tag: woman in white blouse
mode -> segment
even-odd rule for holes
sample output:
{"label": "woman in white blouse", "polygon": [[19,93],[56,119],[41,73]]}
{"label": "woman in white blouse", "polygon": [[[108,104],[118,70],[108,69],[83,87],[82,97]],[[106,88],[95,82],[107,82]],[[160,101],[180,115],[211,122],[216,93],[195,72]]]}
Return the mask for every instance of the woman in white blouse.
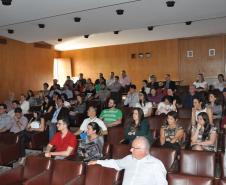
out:
{"label": "woman in white blouse", "polygon": [[199,73],[197,77],[197,79],[193,84],[195,87],[197,91],[204,91],[208,90],[208,83],[206,82],[202,73]]}
{"label": "woman in white blouse", "polygon": [[144,114],[144,117],[148,117],[151,116],[152,112],[152,103],[147,101],[147,95],[144,93],[140,92],[139,95],[139,103],[136,103],[135,107],[138,107],[142,109]]}
{"label": "woman in white blouse", "polygon": [[159,103],[157,108],[156,115],[166,114],[171,111],[175,111],[177,112],[176,104],[176,100],[172,100],[174,99],[170,96],[166,96],[164,97],[163,97],[162,101]]}

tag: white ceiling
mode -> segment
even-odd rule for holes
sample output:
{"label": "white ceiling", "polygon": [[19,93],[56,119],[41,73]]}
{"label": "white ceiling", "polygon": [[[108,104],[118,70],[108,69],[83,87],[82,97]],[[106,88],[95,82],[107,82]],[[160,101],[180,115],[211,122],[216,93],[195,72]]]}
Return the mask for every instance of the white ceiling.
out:
{"label": "white ceiling", "polygon": [[[64,50],[85,48],[121,44],[175,38],[222,33],[226,33],[226,0],[177,0],[174,8],[168,8],[165,4],[165,0],[62,0],[12,0],[12,5],[8,7],[0,4],[0,35],[28,43],[40,41],[44,41],[56,45],[55,48],[59,50]],[[125,9],[124,15],[118,16],[115,12],[116,9]],[[82,18],[81,23],[75,23],[72,19],[77,16]],[[188,21],[193,21],[196,20],[203,20],[194,22],[190,26],[186,26],[183,22]],[[146,27],[150,25],[156,26],[152,32],[147,31]],[[15,34],[8,34],[6,29],[15,29]],[[40,22],[47,26],[43,29],[37,28]],[[115,30],[122,30],[117,36],[112,33]],[[91,34],[87,40],[82,36],[86,34]],[[57,41],[58,38],[63,38],[63,42],[59,44]]]}

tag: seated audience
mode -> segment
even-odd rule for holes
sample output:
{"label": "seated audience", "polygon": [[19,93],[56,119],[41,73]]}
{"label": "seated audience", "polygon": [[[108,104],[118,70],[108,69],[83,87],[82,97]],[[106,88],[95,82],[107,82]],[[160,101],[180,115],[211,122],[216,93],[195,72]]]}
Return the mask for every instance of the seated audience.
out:
{"label": "seated audience", "polygon": [[[69,131],[68,127],[69,125],[69,121],[65,118],[60,118],[57,123],[57,128],[59,132],[57,132],[51,140],[46,149],[45,154],[46,157],[54,157],[57,159],[62,159],[64,158],[75,154],[77,149],[77,140],[73,133]],[[55,149],[55,151],[51,151],[54,147]]]}
{"label": "seated audience", "polygon": [[221,91],[222,93],[224,88],[225,88],[226,84],[224,77],[224,75],[222,74],[218,74],[218,81],[214,83],[214,89],[217,89]]}
{"label": "seated audience", "polygon": [[78,148],[78,152],[79,156],[83,158],[84,161],[97,160],[102,158],[103,156],[102,152],[103,148],[104,142],[103,136],[100,136],[100,132],[101,130],[98,124],[94,122],[90,122],[87,127],[87,136],[83,139],[81,141]]}
{"label": "seated audience", "polygon": [[30,107],[35,106],[37,105],[36,98],[35,100],[34,92],[32,90],[28,90],[27,93],[27,98],[26,99],[29,103]]}
{"label": "seated audience", "polygon": [[57,104],[55,108],[54,109],[53,114],[51,119],[51,123],[49,125],[49,140],[51,140],[56,132],[56,125],[59,119],[61,119],[63,117],[68,117],[69,110],[65,107],[64,106],[64,100],[60,97],[58,97],[57,100]]}
{"label": "seated audience", "polygon": [[34,111],[33,113],[33,117],[32,117],[27,125],[25,130],[24,130],[20,133],[21,147],[21,151],[23,158],[25,155],[25,146],[29,144],[33,135],[38,132],[44,132],[45,128],[45,121],[43,117],[41,117],[41,113],[37,111]]}
{"label": "seated audience", "polygon": [[108,89],[112,92],[119,92],[121,90],[122,86],[120,82],[119,81],[119,76],[115,76],[113,84],[112,82],[111,85],[108,86]]}
{"label": "seated audience", "polygon": [[73,105],[73,110],[69,112],[70,117],[71,116],[74,116],[79,113],[81,114],[85,113],[86,107],[86,103],[85,103],[81,94],[80,94],[76,96],[76,101],[74,107]]}
{"label": "seated audience", "polygon": [[[67,75],[66,80],[64,84],[64,86],[67,86],[69,90],[72,90],[73,88],[74,83],[70,76],[68,76]],[[69,99],[73,97],[70,97],[70,95],[66,93]]]}
{"label": "seated audience", "polygon": [[101,119],[97,118],[96,113],[97,115],[97,108],[93,106],[91,106],[88,108],[87,115],[88,113],[88,118],[84,119],[84,120],[80,127],[74,134],[77,135],[81,134],[83,132],[87,132],[87,127],[90,122],[95,122],[100,126],[101,130],[101,134],[103,135],[107,135],[108,131],[107,133],[107,128],[104,123]]}
{"label": "seated audience", "polygon": [[206,112],[209,117],[209,120],[210,124],[213,124],[213,114],[212,110],[208,107],[206,107],[205,101],[203,97],[200,95],[198,95],[194,97],[193,101],[192,116],[192,125],[195,125],[198,120],[198,114],[202,112]]}
{"label": "seated audience", "polygon": [[7,99],[2,103],[6,104],[7,108],[7,112],[11,110],[12,109],[11,105],[12,107],[12,101],[16,99],[15,97],[15,93],[10,91],[9,91]]}
{"label": "seated audience", "polygon": [[174,92],[176,90],[176,86],[174,81],[171,80],[171,78],[170,74],[166,74],[165,77],[165,81],[163,83],[163,88],[166,89],[172,89]]}
{"label": "seated audience", "polygon": [[149,129],[149,125],[147,119],[144,119],[144,115],[142,109],[140,108],[134,108],[133,113],[132,120],[130,120],[128,124],[125,128],[125,139],[120,142],[127,144],[131,144],[134,139],[138,136],[143,136],[147,138],[150,143],[154,142],[153,141],[153,139],[151,133]]}
{"label": "seated audience", "polygon": [[176,104],[177,108],[181,108],[182,106],[180,97],[176,95],[175,94],[173,90],[169,88],[168,90],[167,88],[167,96],[170,96],[174,99],[172,100],[176,100]]}
{"label": "seated audience", "polygon": [[102,83],[106,84],[106,79],[104,77],[103,73],[99,73],[99,78],[95,80],[95,84],[102,84]]}
{"label": "seated audience", "polygon": [[204,91],[208,90],[208,83],[206,82],[202,73],[199,73],[197,77],[197,80],[193,83],[194,87],[195,85],[196,91]]}
{"label": "seated audience", "polygon": [[20,106],[22,110],[23,114],[27,114],[28,113],[30,108],[30,104],[26,99],[25,95],[23,94],[21,94],[20,99]]}
{"label": "seated audience", "polygon": [[139,103],[136,103],[135,107],[138,107],[142,109],[144,114],[144,117],[148,117],[151,116],[152,112],[152,103],[150,102],[148,102],[147,97],[148,96],[144,93],[140,92],[139,95]]}
{"label": "seated audience", "polygon": [[167,96],[163,97],[162,101],[159,103],[156,111],[156,115],[160,115],[164,114],[167,115],[167,113],[171,111],[175,111],[177,112],[176,104],[176,100],[172,100],[174,99],[170,96]]}
{"label": "seated audience", "polygon": [[20,133],[22,131],[27,127],[28,121],[26,117],[24,115],[23,117],[22,109],[18,107],[18,108],[15,109],[15,114],[14,118],[13,118],[11,123],[10,132],[16,133]]}
{"label": "seated audience", "polygon": [[42,114],[51,113],[51,112],[55,106],[55,104],[49,96],[45,96],[44,99],[44,101],[41,107],[41,112]]}
{"label": "seated audience", "polygon": [[52,95],[56,94],[54,93],[61,94],[61,92],[60,88],[58,84],[54,84],[51,88],[50,93],[49,91],[49,96],[52,97],[54,96]]}
{"label": "seated audience", "polygon": [[57,89],[60,89],[60,85],[58,84],[58,80],[57,79],[53,79],[53,84],[50,88],[50,91]]}
{"label": "seated audience", "polygon": [[131,81],[127,74],[125,70],[122,70],[120,80],[119,81],[123,88],[125,88],[131,84]]}
{"label": "seated audience", "polygon": [[6,104],[0,104],[0,133],[8,131],[11,127],[12,119],[12,117],[8,115],[7,114],[6,112],[7,108]]}
{"label": "seated audience", "polygon": [[49,85],[46,81],[44,84],[43,82],[43,91],[42,89],[43,97],[50,95],[49,94],[49,89],[48,91]]}
{"label": "seated audience", "polygon": [[215,90],[214,90],[210,92],[209,93],[209,104],[206,106],[212,109],[213,117],[213,119],[221,119],[222,117],[222,102],[220,100],[220,96],[221,96],[223,95],[219,92]]}
{"label": "seated audience", "polygon": [[114,83],[115,79],[115,75],[113,71],[112,73],[111,71],[109,79],[106,81],[107,88],[108,87],[113,83]]}
{"label": "seated audience", "polygon": [[160,160],[150,155],[150,145],[148,141],[145,137],[137,137],[133,142],[130,150],[132,154],[125,157],[121,159],[115,160],[114,159],[108,160],[103,160],[91,161],[87,164],[89,165],[93,165],[98,164],[102,166],[110,168],[114,168],[116,170],[122,170],[124,169],[125,171],[123,179],[123,185],[167,185],[166,174],[167,174],[166,170],[164,166]]}
{"label": "seated audience", "polygon": [[206,112],[202,112],[198,114],[198,119],[197,124],[193,125],[192,128],[191,141],[191,145],[193,150],[199,150],[212,151],[216,151],[217,133],[217,128],[212,125],[209,121],[209,117],[207,113]]}
{"label": "seated audience", "polygon": [[79,76],[79,80],[77,81],[80,81],[83,86],[86,84],[86,79],[84,77],[83,73],[80,73]]}
{"label": "seated audience", "polygon": [[84,91],[86,98],[85,96],[85,100],[88,100],[93,98],[96,93],[94,85],[89,77],[87,80],[87,83],[85,85]]}
{"label": "seated audience", "polygon": [[148,94],[148,100],[150,103],[151,101],[153,105],[156,106],[160,103],[163,97],[162,93],[159,91],[156,90],[158,89],[152,88],[150,92],[150,94]]}
{"label": "seated audience", "polygon": [[180,145],[181,145],[184,134],[184,131],[182,127],[177,124],[178,116],[177,117],[177,112],[173,111],[172,111],[167,114],[167,123],[161,127],[160,134],[160,142],[161,146],[168,148],[170,148],[174,149],[178,151],[180,149]]}
{"label": "seated audience", "polygon": [[183,107],[186,108],[192,108],[193,106],[193,100],[196,95],[196,89],[194,85],[190,85],[189,88],[189,92],[184,98],[182,102]]}
{"label": "seated audience", "polygon": [[68,110],[71,106],[71,105],[66,94],[63,93],[60,95],[64,102],[64,107],[68,108]]}
{"label": "seated audience", "polygon": [[125,106],[134,107],[137,105],[135,104],[139,102],[139,96],[137,90],[136,92],[136,87],[133,83],[132,85],[130,85],[129,91],[124,102],[124,104]]}
{"label": "seated audience", "polygon": [[158,89],[159,87],[159,82],[158,84],[157,79],[155,75],[150,75],[149,80],[149,84],[147,85],[151,88],[149,89]]}
{"label": "seated audience", "polygon": [[9,110],[7,114],[11,117],[14,117],[15,115],[15,109],[18,107],[20,107],[20,105],[19,101],[15,100],[13,100],[11,104],[13,105],[11,105],[12,109],[10,111]]}
{"label": "seated audience", "polygon": [[69,89],[69,85],[65,84],[64,86],[64,90],[61,92],[64,94],[66,94],[68,99],[72,99],[73,98],[73,94],[72,90]]}
{"label": "seated audience", "polygon": [[100,115],[100,119],[102,119],[107,127],[111,127],[116,126],[122,123],[122,112],[121,110],[116,108],[116,104],[114,99],[110,98],[108,102],[108,109],[106,109],[102,110],[101,114]]}
{"label": "seated audience", "polygon": [[142,86],[141,91],[142,93],[149,94],[150,92],[150,87],[148,85],[148,81],[147,80],[143,80],[142,82]]}
{"label": "seated audience", "polygon": [[104,105],[106,101],[110,96],[111,94],[109,90],[107,89],[105,84],[103,83],[101,84],[100,85],[100,90],[96,93],[95,98],[97,98],[101,101],[102,105]]}

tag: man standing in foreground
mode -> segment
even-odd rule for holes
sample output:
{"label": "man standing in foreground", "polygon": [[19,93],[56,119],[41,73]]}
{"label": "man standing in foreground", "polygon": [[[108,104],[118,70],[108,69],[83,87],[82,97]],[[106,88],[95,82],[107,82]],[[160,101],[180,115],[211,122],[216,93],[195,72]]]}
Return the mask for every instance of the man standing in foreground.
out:
{"label": "man standing in foreground", "polygon": [[148,140],[144,137],[140,136],[135,139],[132,144],[131,150],[130,150],[132,154],[127,156],[122,159],[116,160],[113,159],[109,160],[103,160],[91,161],[87,164],[89,165],[93,165],[98,164],[105,167],[113,168],[117,170],[120,170],[125,169],[124,177],[123,181],[123,185],[167,185],[168,183],[166,179],[166,173],[167,173],[165,168],[161,161],[150,155],[149,151],[150,149],[150,145]]}

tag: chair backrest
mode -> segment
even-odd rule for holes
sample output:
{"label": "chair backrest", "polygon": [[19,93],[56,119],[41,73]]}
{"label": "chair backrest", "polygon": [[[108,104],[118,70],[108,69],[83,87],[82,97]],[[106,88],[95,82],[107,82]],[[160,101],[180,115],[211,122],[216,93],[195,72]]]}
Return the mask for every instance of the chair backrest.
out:
{"label": "chair backrest", "polygon": [[218,185],[226,185],[226,179],[221,179]]}
{"label": "chair backrest", "polygon": [[[221,176],[222,178],[226,178],[226,166],[224,162],[224,155],[225,155],[225,153],[221,153],[221,157],[220,157],[220,165],[221,165]],[[226,158],[225,159],[226,160]],[[226,156],[225,156],[226,157]],[[226,162],[226,161],[225,162]]]}
{"label": "chair backrest", "polygon": [[179,108],[178,111],[178,116],[179,120],[181,118],[190,118],[191,120],[192,113],[192,109],[190,108]]}
{"label": "chair backrest", "polygon": [[207,177],[214,177],[215,173],[215,154],[214,152],[200,151],[185,150],[181,150],[180,161],[180,173],[181,173],[189,175],[193,175]]}
{"label": "chair backrest", "polygon": [[111,144],[119,144],[122,139],[124,139],[124,128],[120,126],[118,126],[109,128],[108,129],[107,142]]}
{"label": "chair backrest", "polygon": [[112,157],[114,159],[120,159],[130,154],[130,148],[132,148],[128,145],[122,144],[115,144],[114,146],[113,144]]}
{"label": "chair backrest", "polygon": [[19,136],[16,134],[8,132],[4,133],[1,133],[0,136],[0,142],[3,142],[5,144],[15,144],[19,142]]}
{"label": "chair backrest", "polygon": [[26,159],[24,167],[24,173],[23,177],[24,179],[28,179],[36,175],[37,175],[45,170],[49,170],[51,167],[52,161],[49,159],[44,157],[34,156],[28,156]]}
{"label": "chair backrest", "polygon": [[85,167],[83,163],[81,162],[72,161],[64,160],[55,160],[53,166],[53,170],[51,178],[51,185],[60,185],[65,184],[74,178],[78,177],[82,175],[84,175],[85,171]]}
{"label": "chair backrest", "polygon": [[109,143],[105,142],[103,148],[102,152],[104,160],[105,159],[110,159],[112,155],[112,145]]}
{"label": "chair backrest", "polygon": [[159,159],[160,160],[161,160],[165,167],[167,171],[171,171],[170,169],[172,168],[173,164],[176,159],[177,155],[176,150],[171,149],[167,148],[162,148],[152,147],[150,152],[152,156],[153,156]]}
{"label": "chair backrest", "polygon": [[159,138],[161,126],[162,126],[166,119],[165,117],[161,116],[152,116],[148,118],[149,128],[152,134],[152,135],[155,140]]}
{"label": "chair backrest", "polygon": [[122,172],[114,170],[115,169],[110,168],[106,168],[99,165],[91,165],[87,167],[87,169],[85,181],[85,185],[115,185],[120,184],[120,183],[122,180]]}
{"label": "chair backrest", "polygon": [[168,181],[169,185],[214,185],[214,181],[213,178],[205,177],[194,176],[178,174],[173,174],[173,173],[168,175]]}
{"label": "chair backrest", "polygon": [[178,125],[182,127],[183,127],[185,133],[189,134],[191,131],[191,126],[192,126],[191,122],[191,118],[179,118],[178,121]]}

